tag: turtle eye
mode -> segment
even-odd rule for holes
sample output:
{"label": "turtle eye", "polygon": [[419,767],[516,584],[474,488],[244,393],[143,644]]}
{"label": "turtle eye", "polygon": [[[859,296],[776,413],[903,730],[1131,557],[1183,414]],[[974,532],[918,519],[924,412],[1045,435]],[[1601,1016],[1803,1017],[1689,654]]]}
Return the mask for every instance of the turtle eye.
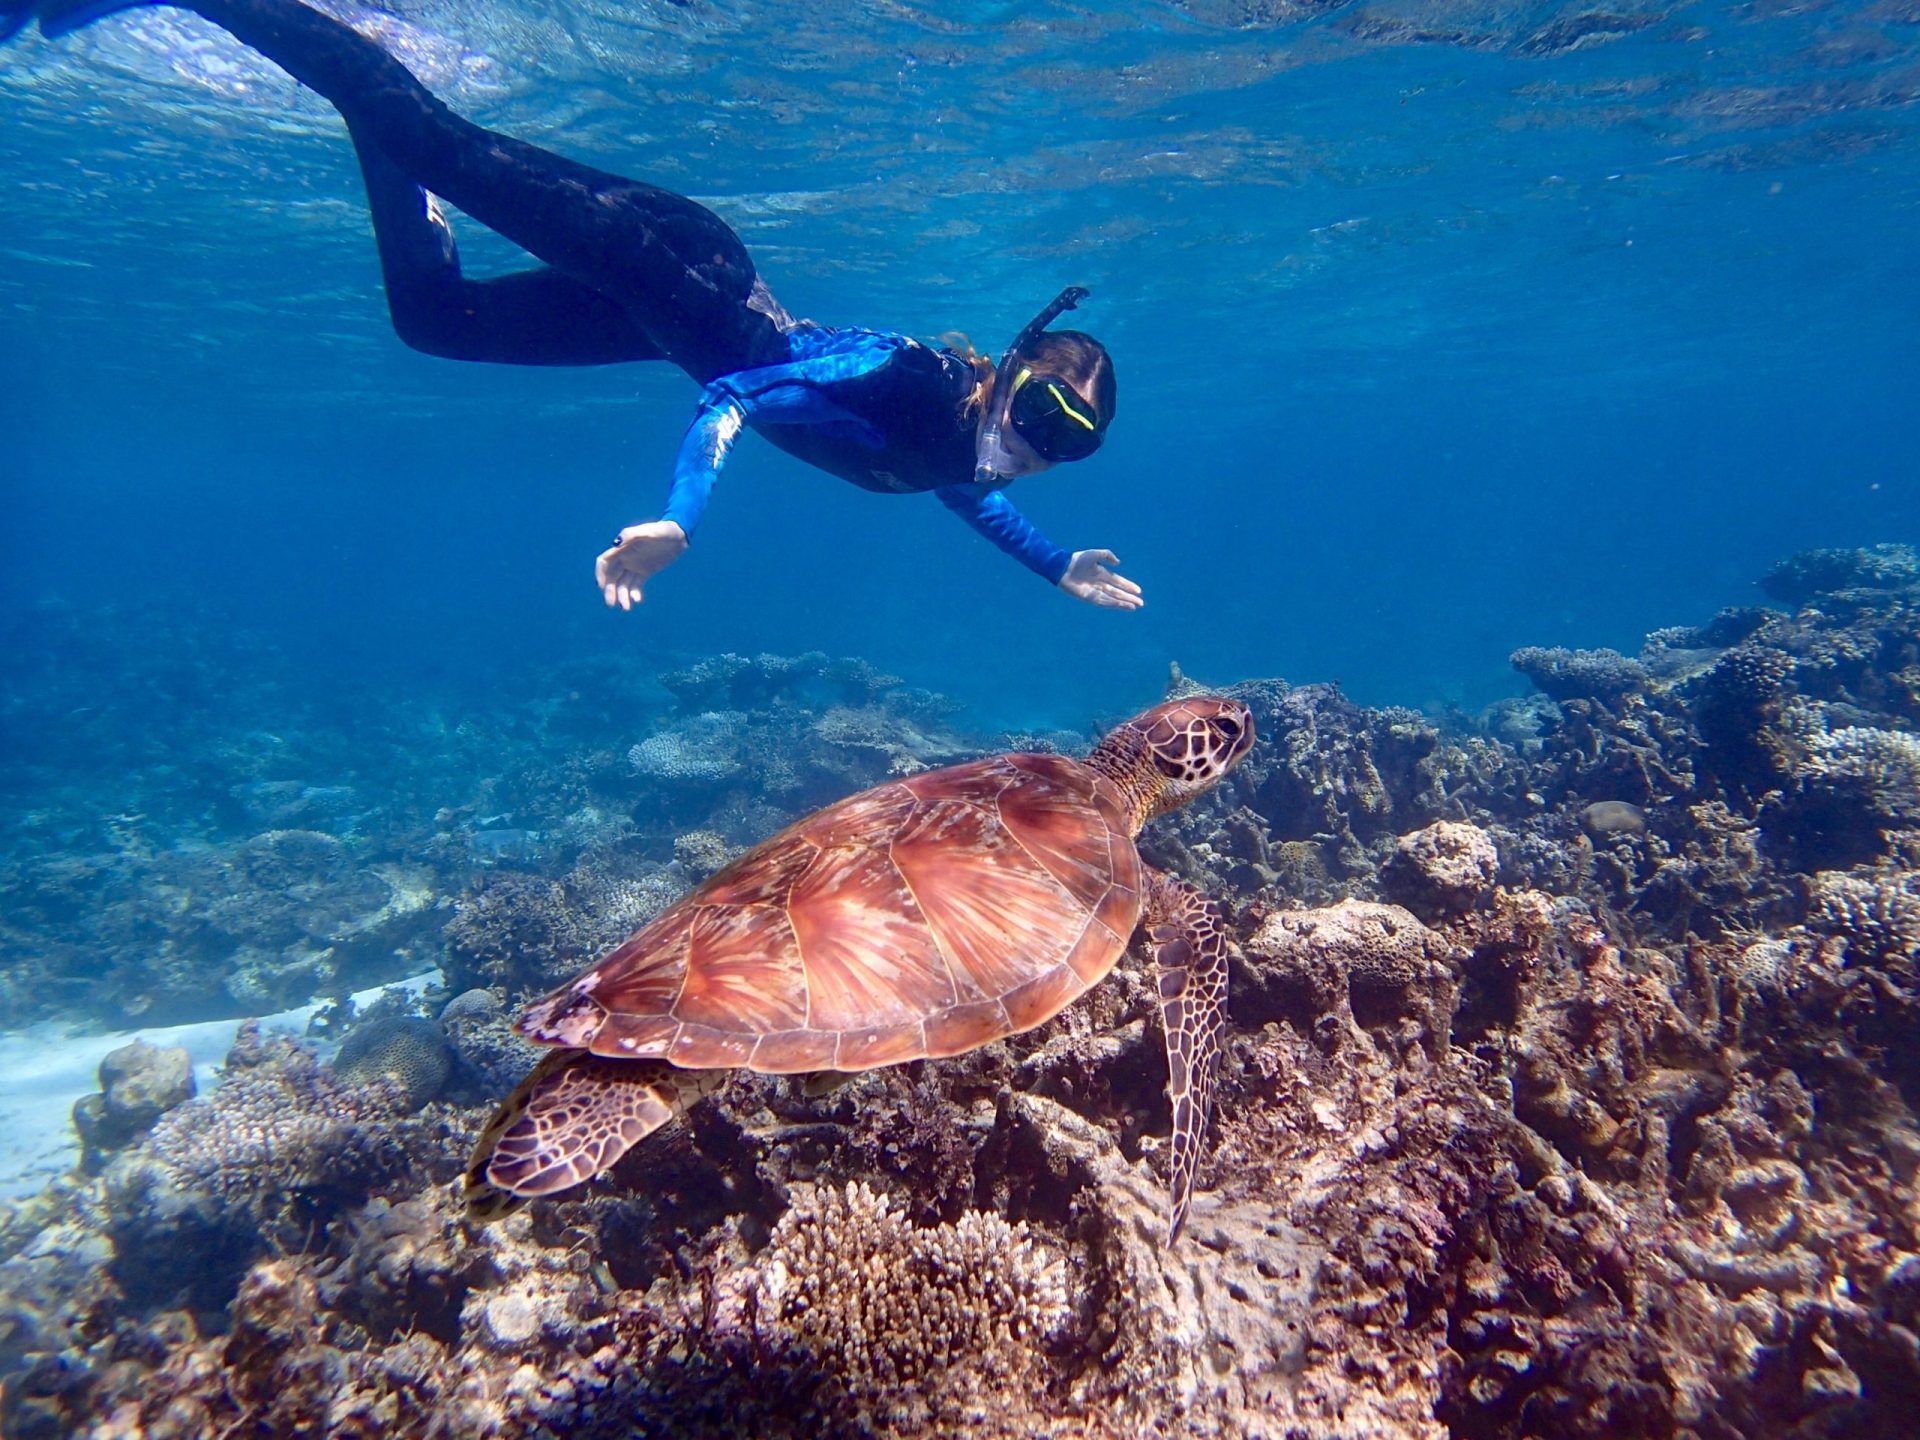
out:
{"label": "turtle eye", "polygon": [[1219,717],[1215,722],[1218,731],[1222,738],[1228,741],[1232,741],[1239,738],[1242,728],[1238,721],[1225,717]]}

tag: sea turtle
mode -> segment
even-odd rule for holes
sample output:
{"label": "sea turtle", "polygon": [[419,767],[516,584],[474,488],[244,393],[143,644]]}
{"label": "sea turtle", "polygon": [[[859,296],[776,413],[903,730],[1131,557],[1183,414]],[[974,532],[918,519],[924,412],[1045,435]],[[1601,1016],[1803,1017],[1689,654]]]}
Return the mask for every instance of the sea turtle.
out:
{"label": "sea turtle", "polygon": [[1192,885],[1144,865],[1134,842],[1145,822],[1205,792],[1245,756],[1255,737],[1250,709],[1234,699],[1194,695],[1158,705],[1112,730],[1084,761],[1049,753],[1003,754],[890,782],[832,804],[749,850],[572,981],[527,1007],[516,1026],[528,1039],[557,1048],[519,1085],[482,1133],[465,1178],[469,1214],[482,1221],[587,1181],[741,1067],[764,1073],[848,1072],[963,1052],[1043,1023],[1108,974],[1143,921],[1156,959],[1173,1113],[1170,1240],[1183,1226],[1213,1091],[1227,973],[1222,913]]}

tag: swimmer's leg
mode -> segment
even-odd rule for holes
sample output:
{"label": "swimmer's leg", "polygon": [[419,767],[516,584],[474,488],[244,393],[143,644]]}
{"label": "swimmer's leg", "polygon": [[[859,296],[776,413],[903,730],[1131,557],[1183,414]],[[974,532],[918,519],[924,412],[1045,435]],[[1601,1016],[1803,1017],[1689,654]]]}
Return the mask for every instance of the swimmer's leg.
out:
{"label": "swimmer's leg", "polygon": [[448,359],[531,365],[592,365],[663,358],[662,353],[625,307],[583,283],[548,267],[479,281],[464,277],[452,231],[434,200],[374,144],[356,131],[353,137],[365,182],[392,320],[398,336],[413,349]]}
{"label": "swimmer's leg", "polygon": [[[480,127],[453,113],[377,43],[295,0],[181,0],[184,6],[220,26],[332,102],[355,133],[366,137],[418,185],[444,198],[557,270],[623,305],[664,356],[704,381],[731,370],[786,360],[782,312],[767,294],[739,237],[705,207],[669,191],[594,169]],[[0,0],[0,18],[32,8],[48,33],[61,33],[113,9],[132,8],[115,0]]]}

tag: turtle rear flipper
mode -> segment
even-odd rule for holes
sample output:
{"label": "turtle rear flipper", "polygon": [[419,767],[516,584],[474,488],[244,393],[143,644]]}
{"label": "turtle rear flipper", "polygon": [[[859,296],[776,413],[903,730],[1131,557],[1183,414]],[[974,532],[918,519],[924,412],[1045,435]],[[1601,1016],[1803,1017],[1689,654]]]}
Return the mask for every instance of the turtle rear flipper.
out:
{"label": "turtle rear flipper", "polygon": [[663,1063],[606,1060],[581,1049],[551,1053],[520,1083],[483,1130],[464,1177],[464,1195],[469,1217],[482,1224],[505,1217],[527,1199],[545,1197],[573,1188],[612,1166],[634,1145],[678,1116],[686,1106],[718,1085],[720,1077],[709,1072],[689,1072]]}
{"label": "turtle rear flipper", "polygon": [[1144,921],[1159,972],[1158,987],[1169,1069],[1168,1091],[1172,1106],[1171,1214],[1168,1243],[1177,1239],[1184,1224],[1215,1091],[1217,1064],[1225,1021],[1228,969],[1222,908],[1186,881],[1149,873]]}

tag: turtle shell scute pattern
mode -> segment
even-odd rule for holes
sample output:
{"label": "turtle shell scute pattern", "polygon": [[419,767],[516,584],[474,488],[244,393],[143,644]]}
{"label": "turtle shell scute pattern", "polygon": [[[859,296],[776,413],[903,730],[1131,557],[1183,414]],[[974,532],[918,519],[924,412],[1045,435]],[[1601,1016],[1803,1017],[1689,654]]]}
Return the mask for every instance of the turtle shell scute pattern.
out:
{"label": "turtle shell scute pattern", "polygon": [[658,917],[575,981],[527,1009],[519,1028],[535,1041],[584,1048],[608,1058],[663,1059],[687,1068],[741,1067],[771,1073],[858,1069],[959,1053],[1044,1022],[1105,976],[1123,951],[1141,913],[1140,862],[1117,794],[1089,768],[1059,755],[1007,755],[923,774],[849,797],[792,826],[743,856]]}

